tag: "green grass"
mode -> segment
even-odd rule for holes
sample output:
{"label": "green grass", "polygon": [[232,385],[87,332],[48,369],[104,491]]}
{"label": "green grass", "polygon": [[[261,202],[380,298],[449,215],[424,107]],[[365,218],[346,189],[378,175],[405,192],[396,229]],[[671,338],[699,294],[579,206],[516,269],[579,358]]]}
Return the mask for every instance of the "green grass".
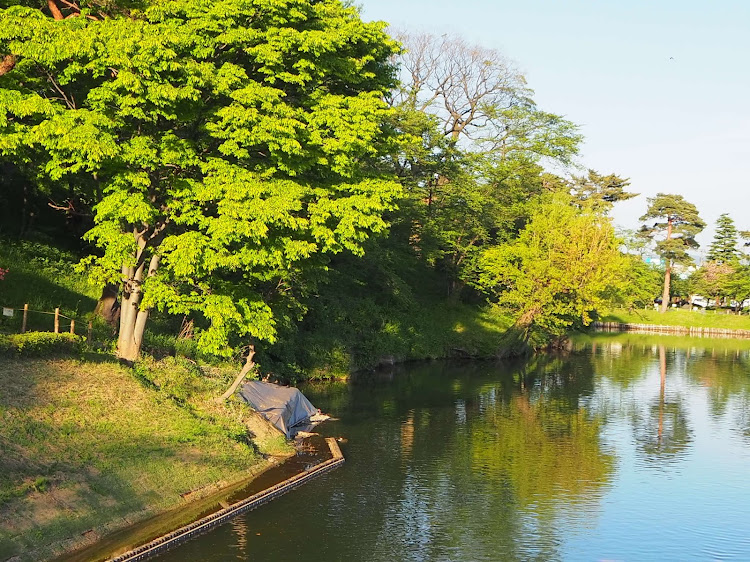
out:
{"label": "green grass", "polygon": [[609,312],[600,319],[605,322],[613,322],[676,326],[741,330],[750,330],[750,315],[739,315],[723,310],[696,311],[679,309],[669,309],[663,314],[655,310],[646,310],[630,312],[623,309]]}
{"label": "green grass", "polygon": [[[75,270],[81,256],[53,246],[37,242],[0,238],[0,268],[8,270],[4,280],[0,280],[0,307],[15,309],[14,317],[0,316],[0,333],[19,333],[22,321],[22,310],[25,304],[29,304],[27,331],[52,331],[54,327],[54,309],[60,307],[60,332],[69,332],[71,319],[75,320],[75,334],[86,336],[88,331],[87,325],[89,320],[93,320],[93,335],[95,340],[111,347],[116,332],[101,320],[92,316],[100,295],[99,290],[89,283],[86,275]],[[147,342],[164,337],[171,338],[168,352],[174,354],[181,318],[174,317],[152,310],[146,336]],[[156,345],[154,351],[163,355],[163,346]],[[146,345],[146,352],[153,351]]]}
{"label": "green grass", "polygon": [[194,364],[173,357],[164,362],[144,361],[134,372],[100,356],[97,361],[23,359],[0,359],[0,423],[3,428],[0,441],[0,559],[39,560],[57,552],[62,543],[91,529],[111,528],[182,504],[186,493],[214,490],[217,484],[225,484],[244,478],[265,463],[263,454],[289,454],[282,435],[271,432],[251,443],[248,430],[251,426],[260,438],[255,418],[248,408],[236,402],[218,406],[212,399],[229,384],[235,370],[216,368],[210,372],[199,372]]}
{"label": "green grass", "polygon": [[55,357],[62,356],[66,357],[79,356],[87,347],[84,337],[66,333],[28,332],[23,334],[0,334],[0,356],[11,357]]}
{"label": "green grass", "polygon": [[[330,283],[322,287],[320,298],[315,298],[305,320],[294,319],[287,330],[280,330],[280,341],[274,345],[258,345],[259,361],[265,372],[285,380],[345,377],[353,371],[375,367],[384,360],[402,361],[454,357],[488,357],[497,353],[501,333],[511,324],[509,318],[495,308],[461,304],[447,299],[441,287],[442,280],[427,269],[414,270],[410,285],[401,280],[389,278],[370,284],[356,277],[378,278],[380,268],[373,266],[364,275],[359,269],[361,261],[354,261],[346,271],[336,273]],[[86,325],[96,305],[99,291],[87,283],[86,275],[74,272],[79,256],[51,246],[35,242],[0,239],[0,267],[10,270],[0,284],[0,306],[21,309],[27,302],[32,311],[29,316],[28,330],[51,331],[54,327],[50,313],[59,306],[63,315],[76,319],[77,334],[86,335]],[[177,335],[180,319],[153,311],[145,333],[143,354],[159,357],[175,355],[212,362],[215,358],[200,356],[193,340],[178,340]],[[112,350],[114,345],[114,330],[100,322],[94,322],[94,338],[99,346]],[[20,332],[21,314],[17,311],[13,318],[0,318],[0,333],[12,334]],[[61,331],[67,331],[71,321],[62,318]]]}
{"label": "green grass", "polygon": [[[487,358],[497,355],[501,336],[512,322],[509,316],[496,308],[435,301],[432,305],[403,310],[391,309],[379,311],[382,316],[378,326],[362,327],[357,321],[326,323],[294,340],[297,351],[297,378],[318,379],[330,379],[345,378],[355,371],[373,368],[383,363],[446,358]],[[273,366],[283,370],[285,365]]]}

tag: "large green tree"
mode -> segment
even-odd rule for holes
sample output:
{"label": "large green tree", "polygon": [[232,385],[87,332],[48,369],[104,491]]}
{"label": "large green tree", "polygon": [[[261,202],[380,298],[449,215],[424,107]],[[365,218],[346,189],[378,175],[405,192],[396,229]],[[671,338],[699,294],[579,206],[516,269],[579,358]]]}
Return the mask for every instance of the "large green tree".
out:
{"label": "large green tree", "polygon": [[123,300],[117,353],[130,362],[138,356],[148,315],[153,308],[204,318],[207,326],[198,340],[202,350],[222,354],[236,336],[274,340],[274,297],[292,291],[306,264],[324,265],[319,255],[347,250],[358,253],[369,233],[385,229],[383,214],[400,194],[398,185],[366,170],[379,155],[385,133],[381,126],[389,109],[382,99],[393,85],[394,73],[390,60],[399,47],[383,31],[383,24],[362,22],[356,9],[337,0],[182,0],[147,4],[131,12],[114,9],[110,18],[81,8],[80,17],[60,18],[53,12],[17,5],[0,10],[0,51],[14,63],[0,78],[0,152],[6,157],[23,154],[27,161],[39,160],[38,173],[56,182],[80,173],[94,180],[103,195],[94,208],[96,224],[86,237],[102,251],[85,262],[96,281],[121,283]]}
{"label": "large green tree", "polygon": [[580,209],[573,205],[569,198],[559,194],[538,206],[517,239],[511,242],[486,249],[479,260],[479,285],[495,297],[497,302],[515,312],[515,323],[502,342],[501,353],[513,354],[526,348],[529,343],[534,346],[545,342],[548,337],[562,335],[574,325],[589,325],[591,314],[605,303],[612,286],[622,279],[624,261],[610,221],[589,209]]}
{"label": "large green tree", "polygon": [[672,270],[675,264],[689,264],[693,261],[687,250],[696,248],[700,245],[695,240],[695,236],[703,230],[705,223],[699,216],[697,209],[693,204],[687,201],[680,195],[659,193],[654,197],[648,199],[648,207],[646,213],[640,217],[640,221],[647,221],[640,230],[641,234],[654,240],[657,254],[665,260],[666,264],[662,296],[661,313],[666,312],[670,299],[670,286]]}

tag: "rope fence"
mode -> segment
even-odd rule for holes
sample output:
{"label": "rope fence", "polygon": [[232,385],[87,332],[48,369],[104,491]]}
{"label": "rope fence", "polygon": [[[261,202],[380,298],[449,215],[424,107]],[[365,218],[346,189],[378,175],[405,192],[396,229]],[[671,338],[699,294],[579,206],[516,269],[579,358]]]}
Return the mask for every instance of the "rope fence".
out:
{"label": "rope fence", "polygon": [[[55,308],[54,312],[30,309],[28,304],[24,304],[23,308],[2,307],[2,318],[14,318],[17,311],[22,313],[20,333],[26,333],[29,322],[29,313],[48,315],[53,317],[53,333],[61,333],[61,318],[70,322],[66,327],[64,322],[63,327],[71,334],[76,334],[76,319],[65,315],[60,312],[60,308]],[[92,341],[93,322],[89,319],[87,327],[87,340]]]}

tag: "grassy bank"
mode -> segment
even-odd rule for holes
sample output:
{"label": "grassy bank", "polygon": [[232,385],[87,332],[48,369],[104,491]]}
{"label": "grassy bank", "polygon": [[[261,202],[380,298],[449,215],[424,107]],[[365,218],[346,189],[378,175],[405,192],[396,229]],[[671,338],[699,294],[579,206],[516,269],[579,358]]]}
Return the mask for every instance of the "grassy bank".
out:
{"label": "grassy bank", "polygon": [[604,332],[600,333],[573,334],[570,338],[575,346],[589,346],[596,344],[618,343],[624,346],[649,347],[664,345],[667,349],[698,350],[713,354],[733,354],[739,351],[750,351],[750,340],[744,339],[720,338],[704,338],[676,335],[668,335],[640,334],[628,332]]}
{"label": "grassy bank", "polygon": [[[370,369],[379,365],[429,359],[458,358],[485,358],[496,356],[501,335],[511,323],[510,317],[495,308],[472,306],[456,303],[434,303],[435,306],[415,307],[412,311],[392,310],[391,316],[369,332],[349,322],[329,323],[294,340],[296,346],[294,358],[300,362],[293,365],[292,376],[301,374],[304,379],[345,378],[354,371]],[[269,362],[270,369],[282,372],[293,362],[288,361],[284,366]]]}
{"label": "grassy bank", "polygon": [[[320,284],[319,291],[304,303],[306,315],[279,317],[279,340],[273,345],[257,343],[258,361],[264,373],[287,381],[311,378],[343,378],[353,371],[372,368],[382,363],[453,357],[488,357],[496,354],[500,336],[511,323],[510,318],[498,309],[477,304],[468,305],[446,297],[444,281],[429,268],[413,260],[398,268],[406,280],[383,268],[380,261],[369,262],[349,257],[337,265],[340,270],[331,270],[328,281]],[[54,323],[49,313],[59,306],[63,315],[76,319],[77,334],[86,336],[86,326],[96,305],[98,293],[74,267],[80,257],[68,251],[38,242],[0,239],[0,267],[9,270],[0,284],[0,306],[17,309],[13,318],[0,317],[0,334],[19,333],[21,322],[20,308],[27,303],[32,311],[29,316],[29,330],[51,331]],[[197,360],[214,360],[198,355],[194,340],[177,339],[182,318],[152,311],[144,338],[144,354],[158,357],[181,355]],[[94,326],[94,337],[99,348],[114,349],[115,332],[99,321]],[[71,322],[63,318],[60,329],[66,332]]]}
{"label": "grassy bank", "polygon": [[739,315],[723,310],[696,311],[679,309],[670,309],[663,314],[655,310],[645,310],[629,312],[623,309],[610,311],[600,319],[605,322],[612,322],[676,326],[738,330],[750,330],[750,315]]}
{"label": "grassy bank", "polygon": [[46,558],[66,547],[95,540],[105,532],[183,503],[233,481],[244,478],[267,464],[266,455],[290,453],[280,434],[269,431],[241,404],[216,405],[213,400],[233,376],[229,370],[198,373],[192,365],[175,358],[161,363],[146,361],[134,372],[102,356],[85,359],[0,359],[0,419],[3,427],[0,444],[0,559],[38,560]]}

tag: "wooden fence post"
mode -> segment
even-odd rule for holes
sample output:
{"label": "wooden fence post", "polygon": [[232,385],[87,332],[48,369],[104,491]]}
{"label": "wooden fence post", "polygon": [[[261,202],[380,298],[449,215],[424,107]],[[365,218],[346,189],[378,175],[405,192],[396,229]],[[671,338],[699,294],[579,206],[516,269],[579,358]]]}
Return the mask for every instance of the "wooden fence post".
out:
{"label": "wooden fence post", "polygon": [[54,333],[59,333],[59,319],[60,311],[59,307],[55,308],[54,317]]}
{"label": "wooden fence post", "polygon": [[88,324],[87,341],[90,343],[92,341],[93,321],[89,320]]}
{"label": "wooden fence post", "polygon": [[70,328],[70,334],[75,334],[75,320],[71,319]]}
{"label": "wooden fence post", "polygon": [[24,304],[22,323],[21,329],[21,333],[25,333],[27,328],[27,323],[29,307],[28,303]]}

